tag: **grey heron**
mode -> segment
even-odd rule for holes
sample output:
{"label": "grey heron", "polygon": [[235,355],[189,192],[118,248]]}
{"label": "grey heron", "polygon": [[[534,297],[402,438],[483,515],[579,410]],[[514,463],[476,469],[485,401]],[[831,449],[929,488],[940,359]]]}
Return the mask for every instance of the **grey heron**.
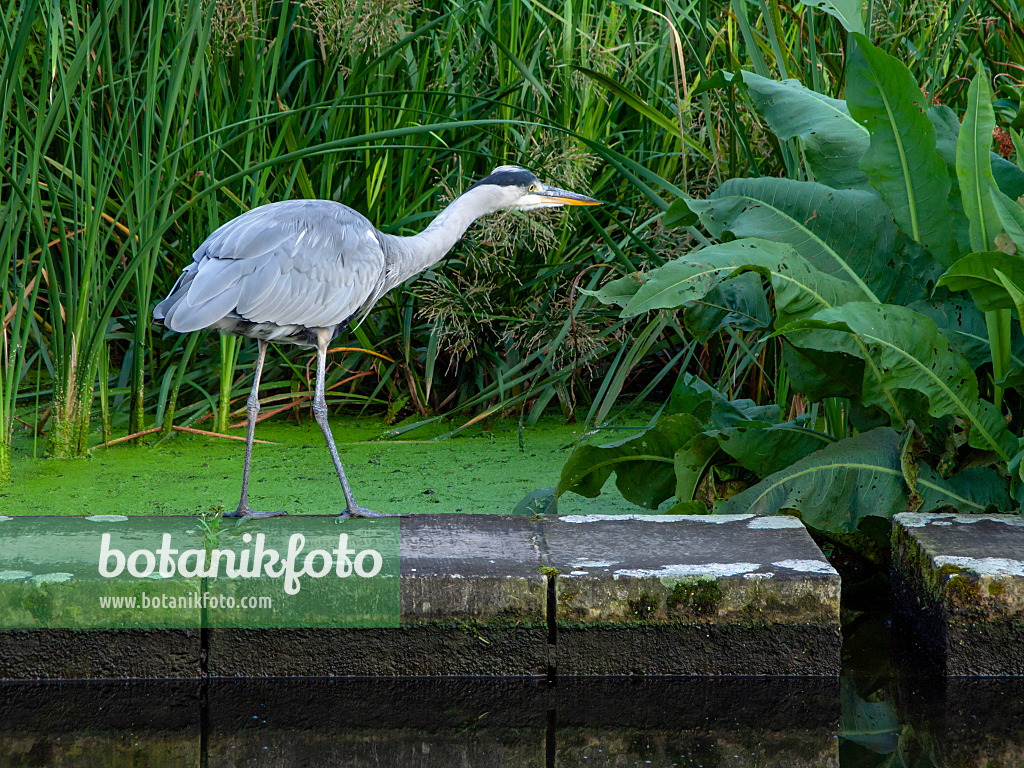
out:
{"label": "grey heron", "polygon": [[254,381],[247,403],[247,431],[241,495],[237,508],[225,517],[268,517],[287,513],[254,511],[248,504],[248,485],[256,418],[260,409],[258,393],[268,342],[284,343],[316,348],[317,366],[313,413],[327,444],[346,502],[345,515],[367,517],[388,516],[357,505],[350,488],[329,427],[324,389],[327,346],[353,319],[361,321],[386,292],[439,262],[477,218],[502,209],[530,210],[567,205],[598,205],[595,199],[542,184],[533,173],[517,166],[500,166],[456,198],[419,234],[407,237],[384,234],[354,209],[329,200],[292,200],[261,205],[225,223],[202,242],[168,296],[154,308],[153,319],[172,331],[184,333],[209,328],[258,340],[258,352]]}

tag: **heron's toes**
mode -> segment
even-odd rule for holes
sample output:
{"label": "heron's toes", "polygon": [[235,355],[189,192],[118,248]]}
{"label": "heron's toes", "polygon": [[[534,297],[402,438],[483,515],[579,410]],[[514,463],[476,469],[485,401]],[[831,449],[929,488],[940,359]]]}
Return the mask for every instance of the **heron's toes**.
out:
{"label": "heron's toes", "polygon": [[355,505],[357,506],[351,506],[341,515],[337,519],[341,521],[350,517],[372,518],[391,517],[404,517],[409,515],[400,513],[384,513],[371,510]]}
{"label": "heron's toes", "polygon": [[222,516],[226,518],[265,518],[288,515],[287,511],[282,510],[266,512],[254,510],[245,505],[240,505],[234,512],[225,512]]}

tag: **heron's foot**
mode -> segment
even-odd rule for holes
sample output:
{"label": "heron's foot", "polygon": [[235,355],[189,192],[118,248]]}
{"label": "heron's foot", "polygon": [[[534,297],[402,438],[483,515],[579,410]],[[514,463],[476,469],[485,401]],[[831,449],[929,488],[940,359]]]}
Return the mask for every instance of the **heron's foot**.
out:
{"label": "heron's foot", "polygon": [[383,513],[367,509],[357,505],[354,505],[347,508],[337,519],[339,522],[351,517],[370,518],[393,517],[405,517],[409,514],[397,513]]}
{"label": "heron's foot", "polygon": [[289,514],[283,510],[267,512],[253,510],[247,505],[240,504],[233,512],[225,512],[222,516],[226,518],[266,518],[270,517],[283,516]]}

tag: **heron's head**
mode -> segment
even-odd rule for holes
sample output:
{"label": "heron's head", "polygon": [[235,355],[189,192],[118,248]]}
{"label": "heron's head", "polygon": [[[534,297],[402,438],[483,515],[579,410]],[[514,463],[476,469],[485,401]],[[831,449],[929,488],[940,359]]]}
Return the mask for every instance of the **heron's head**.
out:
{"label": "heron's head", "polygon": [[480,190],[477,194],[486,194],[491,210],[509,209],[520,210],[530,210],[568,205],[581,206],[601,205],[599,201],[576,193],[548,186],[540,182],[532,172],[517,166],[504,165],[494,169],[489,175],[473,184],[467,191]]}

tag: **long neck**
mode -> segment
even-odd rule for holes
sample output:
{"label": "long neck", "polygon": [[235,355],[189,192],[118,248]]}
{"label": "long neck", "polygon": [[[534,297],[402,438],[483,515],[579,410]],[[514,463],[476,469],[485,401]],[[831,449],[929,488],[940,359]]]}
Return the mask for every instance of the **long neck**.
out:
{"label": "long neck", "polygon": [[387,263],[386,289],[396,286],[411,277],[424,271],[439,261],[455,244],[471,224],[478,218],[493,209],[474,190],[457,198],[436,216],[425,230],[414,236],[404,237],[381,234],[382,243]]}

